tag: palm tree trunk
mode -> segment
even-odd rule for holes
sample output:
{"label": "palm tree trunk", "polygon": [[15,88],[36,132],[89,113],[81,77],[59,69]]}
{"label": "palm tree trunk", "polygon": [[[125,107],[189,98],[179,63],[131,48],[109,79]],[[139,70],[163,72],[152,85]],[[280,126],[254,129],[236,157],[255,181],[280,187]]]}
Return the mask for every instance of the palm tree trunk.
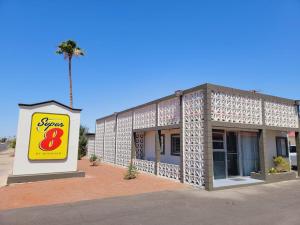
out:
{"label": "palm tree trunk", "polygon": [[70,96],[70,107],[73,108],[73,101],[72,86],[72,74],[71,65],[72,57],[67,58],[69,59],[69,84],[70,90],[69,88],[70,94],[69,92]]}

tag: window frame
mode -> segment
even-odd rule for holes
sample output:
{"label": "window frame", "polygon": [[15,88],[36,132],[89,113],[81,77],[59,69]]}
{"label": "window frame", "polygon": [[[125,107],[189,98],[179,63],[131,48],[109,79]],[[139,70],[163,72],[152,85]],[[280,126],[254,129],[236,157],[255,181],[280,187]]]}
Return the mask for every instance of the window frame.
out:
{"label": "window frame", "polygon": [[180,146],[179,148],[179,152],[177,153],[178,152],[174,152],[173,145],[174,147],[173,141],[174,143],[173,138],[175,137],[179,139],[179,143],[181,143],[180,134],[171,134],[171,150],[170,154],[173,156],[180,156]]}
{"label": "window frame", "polygon": [[[212,132],[212,145],[213,151],[220,151],[225,152],[226,150],[225,151],[226,147],[226,143],[225,140],[226,142],[225,131],[223,130],[219,130],[213,129]],[[214,148],[214,143],[221,143],[223,144],[223,148]],[[214,134],[222,135],[222,140],[217,140],[213,138],[214,136]]]}
{"label": "window frame", "polygon": [[[283,137],[277,136],[276,139],[276,148],[277,156],[281,156],[285,158],[288,158],[289,156],[289,149],[287,137]],[[279,140],[284,140],[285,142],[286,151],[286,155],[283,155],[282,149],[281,148],[281,153],[280,155],[279,148]]]}

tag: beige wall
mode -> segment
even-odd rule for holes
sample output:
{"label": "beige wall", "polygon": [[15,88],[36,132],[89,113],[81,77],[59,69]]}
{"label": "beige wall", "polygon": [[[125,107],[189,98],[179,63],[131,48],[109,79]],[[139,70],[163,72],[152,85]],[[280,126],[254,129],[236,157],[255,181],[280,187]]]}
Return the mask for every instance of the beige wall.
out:
{"label": "beige wall", "polygon": [[266,135],[266,141],[267,147],[266,151],[267,155],[267,168],[265,169],[269,170],[272,167],[274,167],[273,163],[273,159],[274,155],[275,157],[277,156],[276,141],[276,137],[287,137],[287,133],[285,132],[277,131],[267,130]]}
{"label": "beige wall", "polygon": [[[171,155],[171,134],[178,134],[180,133],[179,129],[174,129],[170,130],[162,130],[162,134],[165,134],[165,154],[163,155],[161,155],[161,162],[175,164],[179,165],[180,163],[180,156],[175,156]],[[146,160],[155,161],[155,131],[147,131],[149,132],[145,132],[145,158]]]}

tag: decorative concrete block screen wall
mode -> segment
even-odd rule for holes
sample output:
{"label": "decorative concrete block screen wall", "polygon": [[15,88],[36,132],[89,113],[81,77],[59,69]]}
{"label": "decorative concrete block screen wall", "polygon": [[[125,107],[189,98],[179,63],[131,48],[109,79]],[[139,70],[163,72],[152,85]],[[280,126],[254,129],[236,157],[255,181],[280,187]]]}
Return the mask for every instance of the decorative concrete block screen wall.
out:
{"label": "decorative concrete block screen wall", "polygon": [[251,124],[262,125],[262,103],[261,99],[250,97],[241,96],[237,94],[230,94],[219,92],[213,91],[211,97],[211,102],[212,120],[216,121],[236,123]]}
{"label": "decorative concrete block screen wall", "polygon": [[[259,97],[250,92],[248,96],[245,94],[238,94],[238,91],[236,94],[226,93],[219,91],[212,91],[211,98],[211,119],[214,121],[235,123],[246,124],[259,125],[263,125],[277,127],[294,128],[298,128],[298,117],[297,110],[296,106],[292,103],[288,104],[266,100],[271,97]],[[264,108],[264,115],[265,121],[263,121],[263,106]]]}
{"label": "decorative concrete block screen wall", "polygon": [[132,112],[128,112],[120,114],[119,114],[117,118],[117,136],[116,145],[117,143],[116,150],[116,164],[124,166],[128,166],[130,162],[131,156],[132,126]]}
{"label": "decorative concrete block screen wall", "polygon": [[114,116],[111,117],[106,119],[105,120],[105,124],[104,143],[104,158],[103,158],[105,162],[114,163],[115,163],[115,150],[116,126],[116,121]]}
{"label": "decorative concrete block screen wall", "polygon": [[94,154],[95,154],[95,136],[88,136],[87,149],[87,153],[88,157],[89,157]]}
{"label": "decorative concrete block screen wall", "polygon": [[[298,111],[293,100],[276,97],[209,84],[205,84],[194,88],[183,91],[178,91],[171,95],[155,101],[97,120],[96,124],[95,149],[96,154],[103,157],[105,162],[115,163],[122,166],[127,166],[132,158],[138,170],[181,181],[197,187],[205,186],[209,191],[213,186],[213,168],[211,131],[216,127],[223,127],[264,130],[270,129],[279,130],[298,130]],[[182,139],[180,146],[181,156],[179,165],[163,162],[159,156],[159,131],[177,129]],[[154,160],[149,157],[145,160],[145,149],[149,148],[153,149]],[[154,133],[152,145],[145,146],[145,139],[148,144],[148,132]],[[135,140],[135,146],[131,142]]]}
{"label": "decorative concrete block screen wall", "polygon": [[268,126],[285,127],[298,128],[298,116],[297,109],[294,105],[280,104],[282,103],[272,102],[267,101],[264,103],[265,107],[265,124]]}
{"label": "decorative concrete block screen wall", "polygon": [[144,144],[145,142],[144,137],[145,137],[143,132],[137,132],[136,135],[136,158],[139,159],[144,159],[145,153],[145,148]]}
{"label": "decorative concrete block screen wall", "polygon": [[163,126],[179,124],[180,120],[180,101],[178,97],[163,101],[158,104],[158,126]]}
{"label": "decorative concrete block screen wall", "polygon": [[150,105],[145,107],[134,110],[134,129],[140,129],[154,127],[156,126],[156,105],[154,104]]}
{"label": "decorative concrete block screen wall", "polygon": [[142,160],[138,159],[134,159],[134,165],[137,169],[138,170],[145,172],[154,174],[155,168],[155,163],[154,161]]}
{"label": "decorative concrete block screen wall", "polygon": [[202,186],[204,183],[204,95],[202,90],[183,95],[183,157],[184,165],[183,163],[184,175],[184,182],[188,183],[195,186]]}
{"label": "decorative concrete block screen wall", "polygon": [[104,120],[100,120],[102,121],[97,121],[96,124],[95,142],[95,155],[102,158],[103,159],[104,154],[103,156],[104,151],[103,146],[104,148],[104,132],[105,124]]}
{"label": "decorative concrete block screen wall", "polygon": [[178,180],[180,179],[180,166],[178,165],[165,163],[159,162],[158,173],[159,176],[167,177],[168,178]]}

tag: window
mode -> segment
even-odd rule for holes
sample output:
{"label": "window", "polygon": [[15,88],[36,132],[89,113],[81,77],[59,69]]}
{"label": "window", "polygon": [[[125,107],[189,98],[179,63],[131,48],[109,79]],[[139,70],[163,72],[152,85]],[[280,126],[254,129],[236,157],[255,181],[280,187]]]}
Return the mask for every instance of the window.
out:
{"label": "window", "polygon": [[180,135],[178,134],[172,134],[171,137],[171,155],[179,156],[180,154]]}
{"label": "window", "polygon": [[224,131],[222,130],[213,130],[212,136],[213,144],[213,148],[214,150],[219,149],[224,149]]}
{"label": "window", "polygon": [[277,156],[288,157],[288,151],[287,138],[285,137],[276,137],[276,144],[277,152]]}
{"label": "window", "polygon": [[165,134],[163,134],[160,136],[161,144],[160,142],[161,146],[161,149],[160,154],[163,155],[165,154]]}
{"label": "window", "polygon": [[214,179],[222,179],[226,178],[226,158],[225,151],[224,130],[213,129],[212,133],[213,149],[213,165],[214,175]]}
{"label": "window", "polygon": [[218,151],[214,151],[213,154],[214,173],[214,179],[222,179],[226,178],[226,165],[225,156],[225,152]]}
{"label": "window", "polygon": [[290,153],[296,153],[296,146],[290,146]]}

